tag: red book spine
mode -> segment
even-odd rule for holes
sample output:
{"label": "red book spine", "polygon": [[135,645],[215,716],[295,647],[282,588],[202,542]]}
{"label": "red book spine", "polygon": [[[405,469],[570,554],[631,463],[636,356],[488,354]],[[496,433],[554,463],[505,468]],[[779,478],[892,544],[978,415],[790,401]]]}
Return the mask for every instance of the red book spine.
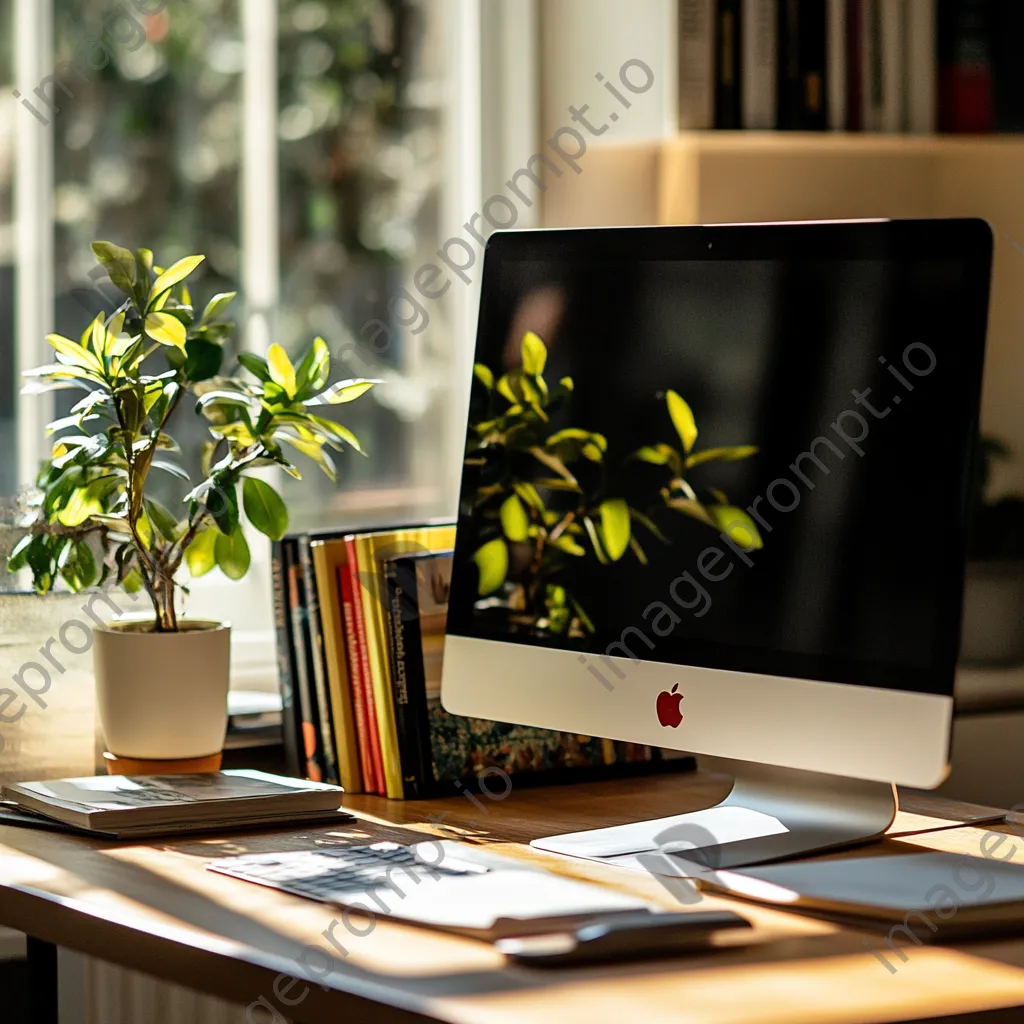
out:
{"label": "red book spine", "polygon": [[989,6],[985,0],[944,0],[939,6],[938,36],[939,43],[939,131],[961,133],[989,133],[993,128],[992,29]]}
{"label": "red book spine", "polygon": [[347,564],[344,571],[352,609],[358,657],[360,683],[367,722],[366,735],[371,754],[373,787],[371,791],[380,795],[386,795],[386,786],[371,673],[366,637],[366,633],[358,574],[359,568],[354,540],[346,538]]}
{"label": "red book spine", "polygon": [[375,775],[370,747],[370,728],[365,703],[358,643],[351,583],[347,565],[339,565],[338,570],[338,583],[341,595],[346,650],[349,668],[349,679],[355,723],[359,736],[358,745],[362,775],[367,792],[375,792]]}

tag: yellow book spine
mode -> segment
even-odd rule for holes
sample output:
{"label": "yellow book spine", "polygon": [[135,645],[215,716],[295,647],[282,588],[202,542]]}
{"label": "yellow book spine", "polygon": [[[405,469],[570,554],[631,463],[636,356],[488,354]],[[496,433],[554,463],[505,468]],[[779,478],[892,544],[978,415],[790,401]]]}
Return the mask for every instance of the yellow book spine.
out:
{"label": "yellow book spine", "polygon": [[359,754],[358,740],[344,638],[344,628],[338,569],[345,561],[345,545],[343,539],[312,543],[312,554],[321,615],[325,657],[332,712],[332,722],[342,787],[349,793],[359,793],[364,791]]}
{"label": "yellow book spine", "polygon": [[[386,588],[380,563],[388,558],[417,551],[443,551],[454,547],[455,533],[454,525],[405,529],[397,531],[359,536],[356,540],[358,567],[363,583],[361,597],[366,627],[367,650],[370,664],[387,795],[391,799],[402,799],[404,795],[393,696],[388,640],[388,623],[385,611]],[[372,573],[372,581],[364,575]]]}

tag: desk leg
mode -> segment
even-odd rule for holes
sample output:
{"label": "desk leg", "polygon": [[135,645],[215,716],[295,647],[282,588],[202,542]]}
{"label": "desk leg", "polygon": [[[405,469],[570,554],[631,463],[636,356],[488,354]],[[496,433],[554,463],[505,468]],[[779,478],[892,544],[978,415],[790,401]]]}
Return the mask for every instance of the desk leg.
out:
{"label": "desk leg", "polygon": [[57,946],[28,936],[27,947],[29,986],[28,998],[29,1014],[28,1019],[33,1024],[59,1024],[58,997],[58,957]]}

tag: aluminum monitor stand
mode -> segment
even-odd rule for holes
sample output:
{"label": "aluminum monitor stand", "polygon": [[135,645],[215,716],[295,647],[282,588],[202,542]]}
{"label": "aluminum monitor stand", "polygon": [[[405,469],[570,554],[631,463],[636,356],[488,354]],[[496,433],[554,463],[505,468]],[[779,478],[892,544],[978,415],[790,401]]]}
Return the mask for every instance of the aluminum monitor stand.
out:
{"label": "aluminum monitor stand", "polygon": [[749,866],[867,842],[883,834],[893,822],[897,808],[896,786],[890,784],[759,764],[707,758],[702,760],[702,767],[730,773],[735,779],[731,793],[718,805],[692,814],[676,816],[672,824],[655,836],[656,845],[664,853],[677,853],[712,870]]}
{"label": "aluminum monitor stand", "polygon": [[[812,854],[819,851],[867,843],[883,834],[894,820],[897,804],[895,785],[756,763],[705,758],[705,767],[734,775],[735,782],[729,795],[719,804],[703,810],[648,821],[534,840],[531,845],[551,852],[629,866],[640,866],[657,874],[691,874],[749,866]],[[687,863],[696,870],[685,870]]]}

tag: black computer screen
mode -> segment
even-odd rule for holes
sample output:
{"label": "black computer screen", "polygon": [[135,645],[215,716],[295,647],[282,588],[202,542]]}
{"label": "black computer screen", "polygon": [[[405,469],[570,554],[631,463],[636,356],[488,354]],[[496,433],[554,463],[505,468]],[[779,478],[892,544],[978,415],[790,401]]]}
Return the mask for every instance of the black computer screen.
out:
{"label": "black computer screen", "polygon": [[940,693],[950,691],[958,639],[969,460],[976,433],[991,244],[987,228],[974,222],[509,233],[493,238],[486,256],[448,632],[647,660]]}

